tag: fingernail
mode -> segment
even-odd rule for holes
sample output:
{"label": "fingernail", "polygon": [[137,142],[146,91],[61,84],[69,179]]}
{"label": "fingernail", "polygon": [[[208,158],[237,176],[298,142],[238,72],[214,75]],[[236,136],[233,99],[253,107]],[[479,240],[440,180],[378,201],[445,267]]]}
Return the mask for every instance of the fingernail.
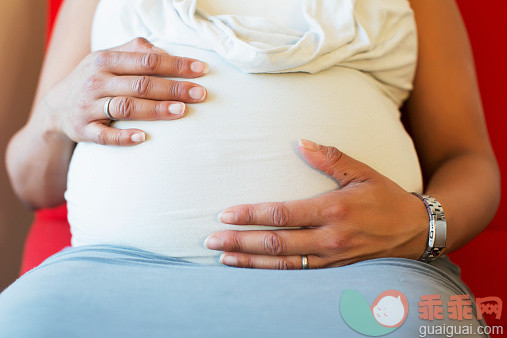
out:
{"label": "fingernail", "polygon": [[136,133],[131,136],[131,140],[136,143],[143,142],[146,140],[146,136],[145,133]]}
{"label": "fingernail", "polygon": [[226,265],[231,266],[238,266],[238,261],[236,257],[234,256],[222,254],[220,258],[220,262]]}
{"label": "fingernail", "polygon": [[174,103],[176,104],[171,104],[169,107],[169,111],[170,113],[179,115],[183,115],[185,110],[185,104],[181,103]]}
{"label": "fingernail", "polygon": [[202,87],[197,86],[192,88],[189,91],[189,95],[192,99],[196,100],[200,100],[199,101],[204,99],[206,95],[206,92],[204,88]]}
{"label": "fingernail", "polygon": [[208,73],[209,69],[209,65],[206,63],[198,61],[194,61],[196,62],[191,63],[190,67],[193,72],[197,73],[201,73],[205,74]]}
{"label": "fingernail", "polygon": [[299,139],[299,145],[306,149],[310,150],[311,151],[315,151],[319,150],[319,145],[311,141],[304,139]]}
{"label": "fingernail", "polygon": [[218,216],[219,220],[224,223],[229,223],[229,224],[237,222],[238,217],[236,213],[232,212],[221,212]]}
{"label": "fingernail", "polygon": [[204,242],[205,246],[209,249],[216,250],[220,250],[222,249],[224,244],[224,240],[222,238],[214,236],[210,236],[206,238]]}

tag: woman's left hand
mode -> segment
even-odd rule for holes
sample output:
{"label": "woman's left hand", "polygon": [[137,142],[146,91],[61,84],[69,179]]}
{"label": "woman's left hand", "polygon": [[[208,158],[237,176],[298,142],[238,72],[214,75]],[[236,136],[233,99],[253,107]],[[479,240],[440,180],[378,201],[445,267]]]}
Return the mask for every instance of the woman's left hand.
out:
{"label": "woman's left hand", "polygon": [[384,257],[399,257],[417,259],[421,256],[427,246],[429,217],[422,201],[367,165],[350,157],[333,147],[319,145],[303,139],[298,148],[309,164],[333,177],[340,183],[341,189],[309,199],[283,202],[276,202],[238,205],[224,210],[220,215],[221,221],[228,224],[273,226],[282,227],[301,227],[296,229],[239,231],[229,230],[215,233],[206,238],[205,245],[210,249],[224,251],[220,261],[226,265],[250,268],[277,269],[302,269],[302,255],[307,255],[309,268],[337,267],[368,259]]}

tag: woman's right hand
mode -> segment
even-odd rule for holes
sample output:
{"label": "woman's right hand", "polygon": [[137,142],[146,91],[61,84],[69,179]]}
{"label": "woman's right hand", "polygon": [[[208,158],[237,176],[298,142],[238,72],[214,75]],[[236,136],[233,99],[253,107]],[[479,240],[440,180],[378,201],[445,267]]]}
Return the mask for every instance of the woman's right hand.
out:
{"label": "woman's right hand", "polygon": [[135,145],[145,140],[145,133],[138,129],[117,129],[109,126],[111,121],[105,115],[104,108],[107,98],[112,97],[109,106],[109,111],[114,120],[169,120],[181,118],[187,109],[185,103],[200,103],[206,98],[206,90],[201,86],[190,82],[165,79],[160,77],[193,78],[203,76],[208,70],[208,64],[194,59],[173,56],[154,46],[144,38],[137,38],[121,46],[89,54],[69,75],[48,92],[43,101],[50,109],[49,121],[52,131],[66,135],[75,142],[93,142],[106,145]]}

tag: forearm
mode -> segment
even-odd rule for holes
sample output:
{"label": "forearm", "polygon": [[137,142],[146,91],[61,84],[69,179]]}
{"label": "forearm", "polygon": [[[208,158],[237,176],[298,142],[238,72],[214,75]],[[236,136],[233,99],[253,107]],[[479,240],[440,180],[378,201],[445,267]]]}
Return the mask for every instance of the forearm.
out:
{"label": "forearm", "polygon": [[55,131],[51,123],[49,107],[41,100],[27,123],[11,140],[8,146],[6,157],[7,168],[13,188],[19,198],[27,205],[34,209],[55,206],[64,202],[64,192],[66,188],[66,181],[68,168],[75,143],[63,134]]}
{"label": "forearm", "polygon": [[[68,167],[75,143],[63,134],[70,134],[61,126],[65,118],[70,119],[69,109],[66,102],[74,106],[77,101],[68,84],[62,87],[54,96],[58,99],[53,106],[58,107],[60,111],[50,110],[46,105],[43,98],[74,71],[82,61],[90,52],[90,34],[93,16],[99,0],[64,0],[60,9],[46,55],[34,102],[36,103],[28,122],[11,140],[7,150],[6,157],[7,167],[13,188],[21,200],[33,208],[50,207],[64,202],[63,194],[66,188],[66,179]],[[52,123],[61,123],[56,133]],[[79,94],[80,90],[73,91]]]}
{"label": "forearm", "polygon": [[475,153],[465,153],[448,159],[436,169],[429,179],[425,193],[436,198],[443,206],[447,222],[447,246],[444,252],[448,253],[458,249],[466,244],[482,231],[489,223],[493,217],[498,207],[500,199],[500,176],[496,161],[493,155],[483,155]]}

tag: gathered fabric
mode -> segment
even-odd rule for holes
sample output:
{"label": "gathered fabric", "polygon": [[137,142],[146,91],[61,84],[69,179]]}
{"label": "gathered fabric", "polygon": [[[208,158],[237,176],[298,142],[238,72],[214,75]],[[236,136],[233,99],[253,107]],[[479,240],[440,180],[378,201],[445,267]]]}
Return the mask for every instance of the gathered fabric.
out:
{"label": "gathered fabric", "polygon": [[[235,15],[210,15],[198,8],[196,0],[102,0],[99,6],[110,6],[115,9],[98,11],[98,13],[118,13],[106,20],[97,20],[102,24],[94,28],[115,33],[119,45],[135,37],[141,32],[153,43],[160,41],[214,51],[230,63],[247,73],[276,73],[299,72],[315,73],[333,66],[347,67],[365,72],[376,79],[386,94],[399,106],[411,91],[417,56],[417,39],[413,13],[407,0],[303,0],[301,9],[307,25],[306,32],[285,27],[265,17],[251,17]],[[92,46],[94,50],[110,48],[111,36],[93,34]],[[109,29],[103,25],[112,25]]]}

